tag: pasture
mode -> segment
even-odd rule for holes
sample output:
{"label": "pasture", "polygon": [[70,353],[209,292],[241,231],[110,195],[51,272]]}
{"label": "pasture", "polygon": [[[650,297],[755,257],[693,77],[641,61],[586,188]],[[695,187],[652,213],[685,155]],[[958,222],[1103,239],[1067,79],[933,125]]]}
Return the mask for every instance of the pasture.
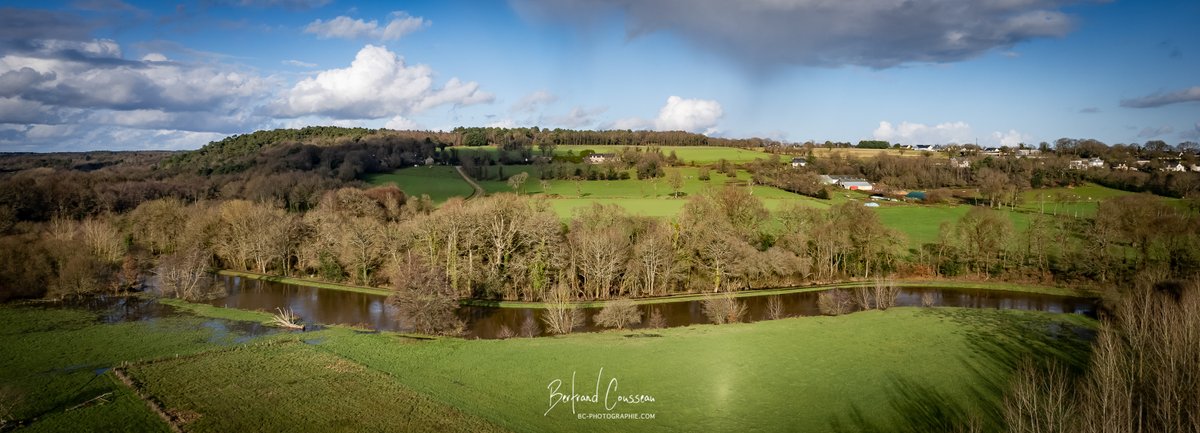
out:
{"label": "pasture", "polygon": [[[31,431],[84,430],[165,431],[168,426],[108,368],[119,365],[138,391],[156,403],[187,431],[616,431],[770,431],[796,429],[815,432],[877,428],[922,431],[978,413],[985,425],[995,421],[992,408],[1016,363],[1026,356],[1060,358],[1073,366],[1086,356],[1087,344],[1075,329],[1095,327],[1093,321],[1080,316],[1018,311],[944,308],[898,308],[832,317],[804,317],[760,322],[505,340],[415,339],[392,333],[367,333],[339,326],[303,333],[281,331],[258,337],[243,335],[235,323],[182,314],[169,320],[102,323],[84,311],[0,306],[0,342],[6,349],[0,360],[0,374],[7,393],[21,397],[15,419],[25,419]],[[574,393],[609,398],[609,404],[582,401],[551,404],[552,382],[561,381],[560,393],[569,393],[574,374]],[[653,414],[653,419],[579,419],[578,413]],[[109,399],[74,410],[66,410],[108,391]],[[651,396],[640,404],[616,401],[616,396]],[[942,409],[935,413],[919,410],[933,404]]]}
{"label": "pasture", "polygon": [[376,173],[365,176],[364,180],[373,185],[379,185],[394,184],[410,196],[429,195],[434,202],[440,203],[452,197],[466,197],[472,195],[472,187],[459,175],[454,167],[446,166],[430,166],[428,167],[415,167],[398,170],[388,173]]}

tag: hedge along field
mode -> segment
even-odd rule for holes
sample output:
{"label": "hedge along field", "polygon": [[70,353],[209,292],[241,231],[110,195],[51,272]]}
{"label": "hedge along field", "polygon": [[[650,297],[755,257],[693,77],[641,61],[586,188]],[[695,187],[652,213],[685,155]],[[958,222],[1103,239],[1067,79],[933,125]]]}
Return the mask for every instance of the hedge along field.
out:
{"label": "hedge along field", "polygon": [[428,167],[415,167],[398,170],[388,173],[376,173],[365,176],[364,180],[373,185],[379,185],[394,184],[410,196],[429,195],[432,200],[440,203],[452,197],[469,197],[473,191],[472,187],[460,176],[454,167],[446,166],[430,166]]}

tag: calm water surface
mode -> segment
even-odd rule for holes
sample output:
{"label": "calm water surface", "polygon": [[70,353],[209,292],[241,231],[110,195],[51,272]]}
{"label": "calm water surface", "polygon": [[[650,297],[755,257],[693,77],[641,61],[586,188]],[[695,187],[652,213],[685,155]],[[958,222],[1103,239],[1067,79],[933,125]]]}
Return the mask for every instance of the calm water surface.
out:
{"label": "calm water surface", "polygon": [[[228,296],[208,302],[215,306],[274,312],[275,308],[290,308],[308,323],[352,325],[376,330],[409,331],[406,321],[384,296],[317,288],[227,276],[220,279],[228,291]],[[1093,299],[988,290],[936,288],[901,288],[897,306],[921,306],[923,295],[931,297],[933,306],[1028,310],[1089,315],[1094,317],[1097,305]],[[495,338],[505,328],[518,334],[526,322],[531,322],[541,334],[540,309],[476,307],[461,307],[457,313],[467,326],[465,338]],[[639,306],[645,322],[656,309],[670,327],[709,323],[703,312],[700,300]],[[820,315],[817,305],[818,291],[780,295],[786,317]],[[746,321],[768,320],[768,296],[738,298],[748,308]],[[585,325],[577,331],[589,332],[600,330],[591,319],[599,309],[585,309]]]}

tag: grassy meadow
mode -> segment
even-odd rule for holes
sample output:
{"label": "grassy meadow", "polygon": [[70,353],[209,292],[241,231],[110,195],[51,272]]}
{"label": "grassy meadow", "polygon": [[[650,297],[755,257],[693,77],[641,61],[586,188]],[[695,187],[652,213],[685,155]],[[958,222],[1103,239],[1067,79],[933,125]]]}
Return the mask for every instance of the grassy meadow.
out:
{"label": "grassy meadow", "polygon": [[397,170],[390,173],[380,173],[370,174],[365,177],[365,181],[374,185],[394,184],[410,195],[417,196],[424,194],[429,195],[432,200],[439,203],[453,197],[469,197],[473,191],[472,187],[460,176],[454,167],[448,166],[430,166],[428,167],[416,167]]}
{"label": "grassy meadow", "polygon": [[[154,320],[108,324],[81,310],[0,305],[0,382],[8,400],[18,402],[11,416],[32,431],[166,431],[168,426],[108,368],[117,366],[144,395],[156,402],[187,431],[730,431],[909,429],[922,432],[970,412],[993,422],[990,411],[1015,364],[1025,356],[1061,358],[1075,364],[1086,356],[1086,344],[1073,329],[1094,327],[1094,322],[1080,316],[1016,311],[939,308],[898,308],[832,317],[809,317],[722,326],[707,325],[634,332],[610,332],[547,338],[498,340],[413,339],[394,333],[367,333],[339,326],[306,333],[280,331],[252,338],[239,333],[237,323],[194,315],[217,313],[209,308]],[[618,381],[613,395],[653,397],[654,402],[616,404],[611,413],[652,413],[653,420],[578,419],[566,401],[550,409],[550,382],[560,379],[567,394],[573,372],[577,394],[592,395],[602,368],[600,399],[613,379]],[[600,403],[578,402],[576,413],[609,413]],[[108,398],[69,410],[101,394]],[[919,408],[936,405],[943,409],[933,414]]]}

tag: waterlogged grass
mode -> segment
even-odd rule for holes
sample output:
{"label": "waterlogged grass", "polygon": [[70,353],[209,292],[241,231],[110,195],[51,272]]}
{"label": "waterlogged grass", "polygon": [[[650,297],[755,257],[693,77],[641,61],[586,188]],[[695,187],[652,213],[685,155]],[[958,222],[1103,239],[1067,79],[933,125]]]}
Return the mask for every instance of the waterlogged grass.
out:
{"label": "waterlogged grass", "polygon": [[[11,415],[16,420],[35,420],[30,426],[32,430],[63,431],[62,426],[74,426],[66,431],[159,431],[167,428],[156,416],[137,402],[113,379],[109,369],[124,362],[195,353],[233,343],[234,335],[220,334],[212,328],[203,326],[209,319],[192,316],[166,317],[148,321],[101,324],[95,314],[80,310],[59,308],[0,306],[0,384],[10,395],[4,397],[17,402]],[[112,392],[111,403],[67,411],[77,405]]]}
{"label": "waterlogged grass", "polygon": [[222,432],[281,431],[294,432],[381,431],[478,432],[503,431],[491,424],[410,390],[387,375],[327,352],[318,347],[298,342],[289,342],[214,353],[191,359],[175,359],[130,367],[128,371],[144,390],[157,398],[168,413],[181,413],[185,430],[199,432]]}
{"label": "waterlogged grass", "polygon": [[164,298],[157,301],[157,302],[174,307],[178,310],[190,313],[194,315],[226,320],[263,323],[267,323],[271,322],[274,316],[270,313],[259,311],[255,311],[227,308],[218,307],[206,304],[194,303],[178,299],[168,299]]}
{"label": "waterlogged grass", "polygon": [[473,191],[471,187],[458,173],[454,167],[446,166],[425,166],[400,169],[389,173],[378,173],[366,175],[365,180],[369,183],[375,185],[394,184],[411,196],[428,195],[436,202],[442,202],[452,197],[469,197]]}
{"label": "waterlogged grass", "polygon": [[222,270],[217,273],[223,275],[288,284],[320,288],[325,289],[355,292],[376,295],[387,296],[393,293],[391,290],[374,287],[360,286],[338,283],[333,283],[311,280],[255,273],[249,272],[230,270]]}

